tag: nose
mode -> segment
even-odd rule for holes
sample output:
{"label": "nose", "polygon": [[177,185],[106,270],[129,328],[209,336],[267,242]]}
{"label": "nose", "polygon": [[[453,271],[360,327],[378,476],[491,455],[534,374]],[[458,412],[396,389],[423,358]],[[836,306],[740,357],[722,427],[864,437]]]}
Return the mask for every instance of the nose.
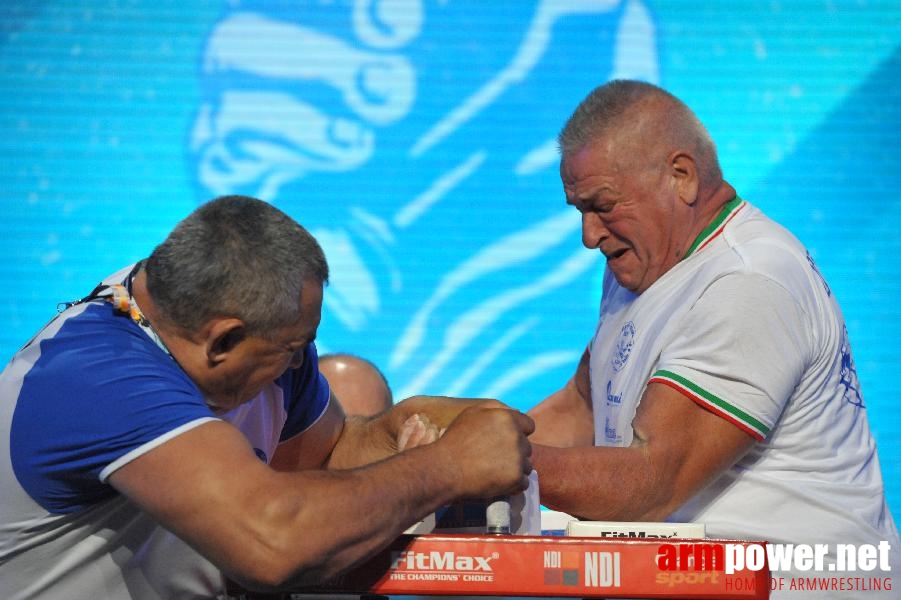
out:
{"label": "nose", "polygon": [[603,220],[599,214],[592,212],[582,212],[582,241],[584,246],[589,249],[593,249],[598,248],[601,244],[609,235],[609,233]]}

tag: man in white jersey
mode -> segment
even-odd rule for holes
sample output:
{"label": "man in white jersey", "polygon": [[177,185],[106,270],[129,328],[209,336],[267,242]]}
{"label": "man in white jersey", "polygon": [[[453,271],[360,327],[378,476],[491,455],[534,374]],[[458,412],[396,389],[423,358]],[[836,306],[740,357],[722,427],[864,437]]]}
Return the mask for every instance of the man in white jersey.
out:
{"label": "man in white jersey", "polygon": [[[607,260],[598,328],[570,382],[529,411],[536,424],[533,459],[540,478],[543,504],[589,520],[704,522],[709,537],[762,540],[788,544],[827,544],[826,576],[890,578],[900,567],[898,533],[886,503],[877,453],[869,428],[842,314],[827,284],[800,241],[743,199],[724,181],[711,137],[690,109],[663,89],[639,81],[613,81],[594,90],[578,107],[560,134],[561,174],[567,202],[581,213],[583,245],[602,252]],[[876,545],[887,540],[891,570],[832,572],[837,544]],[[873,591],[849,591],[844,589],[809,593],[817,597],[873,597]],[[776,572],[774,576],[823,576],[810,571]]]}
{"label": "man in white jersey", "polygon": [[[347,420],[317,368],[316,337],[328,268],[322,250],[310,234],[278,209],[252,198],[231,195],[203,205],[181,222],[147,260],[114,274],[83,299],[72,303],[19,351],[0,376],[0,597],[4,600],[80,598],[140,599],[221,598],[228,579],[249,588],[269,590],[326,580],[378,550],[430,512],[461,497],[487,497],[524,490],[528,483],[530,418],[494,403],[413,396],[376,418]],[[410,449],[398,454],[398,438]]]}

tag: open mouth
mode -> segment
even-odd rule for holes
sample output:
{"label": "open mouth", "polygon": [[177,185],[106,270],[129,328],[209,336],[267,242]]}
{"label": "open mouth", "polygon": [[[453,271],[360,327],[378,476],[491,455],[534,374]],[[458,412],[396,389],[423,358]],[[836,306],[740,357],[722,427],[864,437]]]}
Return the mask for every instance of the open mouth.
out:
{"label": "open mouth", "polygon": [[628,250],[628,248],[624,248],[613,252],[607,255],[607,261],[613,261],[623,256]]}

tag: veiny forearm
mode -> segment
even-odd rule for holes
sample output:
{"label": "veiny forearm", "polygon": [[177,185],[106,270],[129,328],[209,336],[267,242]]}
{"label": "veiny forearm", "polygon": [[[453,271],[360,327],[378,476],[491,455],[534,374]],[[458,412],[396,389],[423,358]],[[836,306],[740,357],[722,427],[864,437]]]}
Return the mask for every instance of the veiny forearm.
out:
{"label": "veiny forearm", "polygon": [[[213,421],[189,430],[122,466],[109,477],[112,485],[235,580],[251,588],[271,589],[286,585],[321,582],[350,567],[400,534],[405,528],[441,506],[459,497],[491,497],[525,489],[530,465],[526,437],[532,430],[532,421],[520,413],[504,409],[475,408],[462,414],[442,439],[355,470],[275,470],[259,460],[242,434],[228,423]],[[298,435],[291,449],[302,446],[306,436]]]}
{"label": "veiny forearm", "polygon": [[678,499],[673,497],[670,475],[654,462],[646,448],[639,445],[625,448],[599,448],[595,447],[555,448],[534,444],[532,459],[539,476],[539,486],[542,502],[547,507],[565,512],[583,519],[624,521],[661,520],[676,508]]}
{"label": "veiny forearm", "polygon": [[[443,455],[443,449],[434,446],[408,451],[391,461],[384,461],[359,470],[347,471],[311,471],[278,474],[273,497],[261,503],[252,537],[258,555],[252,559],[244,555],[232,576],[246,585],[263,588],[313,584],[329,579],[389,543],[411,524],[453,499],[456,494],[452,462]],[[361,513],[360,507],[372,508],[373,518],[368,518],[368,511]]]}

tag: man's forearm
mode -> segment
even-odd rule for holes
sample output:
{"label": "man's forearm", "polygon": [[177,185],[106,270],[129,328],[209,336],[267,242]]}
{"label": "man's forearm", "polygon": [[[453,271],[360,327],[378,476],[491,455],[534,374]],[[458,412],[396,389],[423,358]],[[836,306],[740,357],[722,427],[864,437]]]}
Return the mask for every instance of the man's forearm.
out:
{"label": "man's forearm", "polygon": [[466,408],[486,401],[441,397],[415,396],[396,404],[392,409],[373,418],[349,418],[328,462],[328,468],[350,468],[381,460],[404,449],[435,441],[457,416]]}
{"label": "man's forearm", "polygon": [[640,447],[616,448],[585,447],[569,448],[556,448],[533,444],[532,462],[538,472],[541,502],[549,508],[561,511],[583,519],[630,521],[663,519],[671,511],[666,494],[666,484],[655,474],[647,455]]}
{"label": "man's forearm", "polygon": [[396,433],[391,422],[385,422],[383,416],[375,417],[365,417],[353,416],[346,419],[344,428],[330,455],[326,467],[332,469],[346,469],[359,467],[384,459],[397,453]]}
{"label": "man's forearm", "polygon": [[[334,471],[311,470],[281,474],[279,484],[260,501],[261,508],[250,512],[257,516],[249,530],[254,532],[242,546],[242,558],[237,569],[229,572],[237,581],[256,589],[315,584],[330,578],[391,541],[406,527],[458,494],[452,469],[428,469],[429,464],[452,465],[447,452],[436,448],[429,448],[361,469]],[[369,518],[364,509],[378,507],[376,516]]]}

